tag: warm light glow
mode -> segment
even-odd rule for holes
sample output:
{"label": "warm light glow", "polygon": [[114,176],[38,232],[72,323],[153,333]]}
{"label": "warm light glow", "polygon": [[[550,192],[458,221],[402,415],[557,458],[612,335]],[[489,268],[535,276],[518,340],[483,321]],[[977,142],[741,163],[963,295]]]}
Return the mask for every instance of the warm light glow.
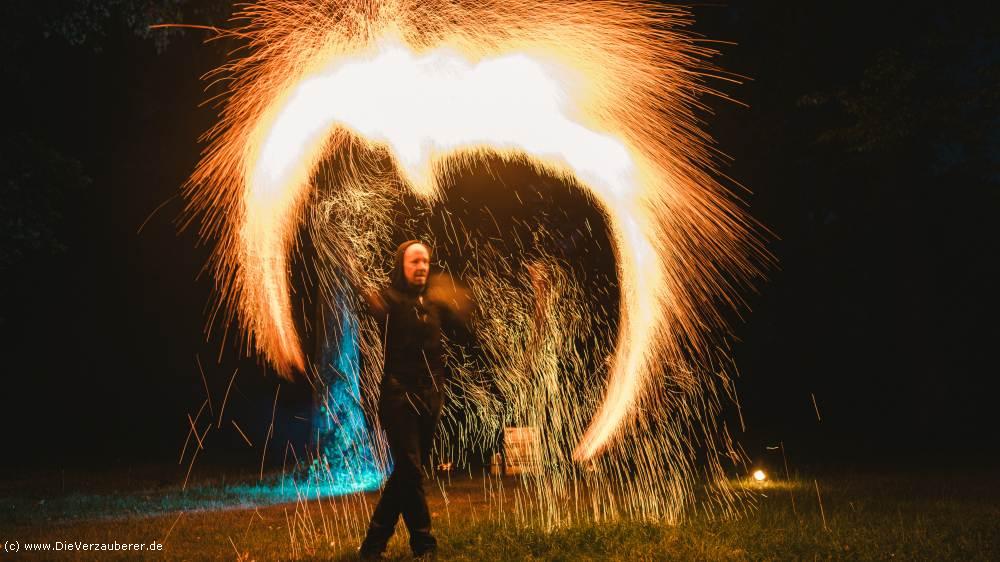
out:
{"label": "warm light glow", "polygon": [[759,469],[755,471],[754,470],[753,476],[754,480],[758,482],[762,482],[762,481],[766,480],[766,475],[764,471]]}
{"label": "warm light glow", "polygon": [[301,363],[300,345],[290,319],[283,248],[294,203],[309,186],[307,180],[332,128],[343,127],[390,148],[415,193],[434,197],[436,186],[431,170],[456,152],[507,151],[531,155],[542,166],[557,173],[578,177],[607,211],[614,230],[622,272],[622,327],[607,400],[578,450],[581,459],[594,455],[613,433],[633,403],[644,378],[651,373],[648,354],[655,331],[663,329],[663,305],[666,295],[660,252],[654,250],[655,225],[648,210],[634,194],[644,189],[635,181],[636,169],[624,143],[569,119],[561,105],[572,99],[569,88],[556,80],[567,73],[549,69],[522,53],[471,63],[450,50],[438,50],[419,57],[397,44],[388,44],[376,54],[330,63],[325,70],[301,80],[272,123],[261,123],[261,152],[250,157],[252,172],[245,197],[247,218],[242,233],[247,256],[258,270],[269,326],[274,326],[275,357],[282,371]]}
{"label": "warm light glow", "polygon": [[[608,447],[657,381],[674,376],[685,392],[700,393],[687,367],[713,351],[711,331],[723,324],[713,302],[733,303],[733,285],[754,275],[746,247],[754,244],[749,222],[709,173],[713,157],[692,110],[703,87],[697,60],[707,52],[685,36],[670,31],[676,14],[666,8],[634,2],[452,2],[389,0],[382,2],[261,2],[241,14],[252,21],[241,34],[251,40],[250,56],[232,65],[232,92],[212,146],[192,180],[193,206],[207,209],[207,232],[221,238],[214,260],[221,298],[231,305],[254,346],[285,378],[307,363],[293,317],[289,260],[314,187],[310,181],[320,161],[354,142],[389,155],[410,191],[430,201],[441,196],[439,181],[463,165],[489,155],[527,160],[539,170],[579,184],[605,213],[618,265],[620,308],[604,398],[583,431],[573,430],[576,461],[590,460]],[[338,189],[371,189],[373,179],[355,176]],[[699,398],[678,406],[694,419]]]}

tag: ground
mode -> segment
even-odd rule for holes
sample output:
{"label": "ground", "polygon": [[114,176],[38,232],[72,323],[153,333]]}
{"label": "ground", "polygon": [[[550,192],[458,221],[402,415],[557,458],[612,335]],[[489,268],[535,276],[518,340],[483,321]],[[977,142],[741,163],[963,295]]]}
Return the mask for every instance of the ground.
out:
{"label": "ground", "polygon": [[[513,507],[517,478],[496,479],[456,474],[428,486],[441,560],[1000,560],[1000,475],[987,471],[836,472],[829,470],[759,483],[744,482],[758,493],[743,515],[724,521],[696,513],[680,524],[628,521],[575,524],[550,532],[520,525]],[[322,501],[278,501],[281,488],[258,485],[259,474],[210,469],[184,489],[167,467],[124,467],[105,471],[40,471],[27,475],[5,474],[0,485],[0,537],[10,549],[16,540],[21,552],[13,558],[27,560],[161,559],[176,560],[351,560],[364,524],[364,512],[377,498],[377,492]],[[163,549],[152,555],[65,550],[70,543],[156,543]],[[409,560],[404,533],[397,533],[388,551],[389,559]],[[35,553],[26,552],[31,543],[50,543],[55,549],[59,540],[64,550]],[[295,497],[290,484],[283,493]]]}

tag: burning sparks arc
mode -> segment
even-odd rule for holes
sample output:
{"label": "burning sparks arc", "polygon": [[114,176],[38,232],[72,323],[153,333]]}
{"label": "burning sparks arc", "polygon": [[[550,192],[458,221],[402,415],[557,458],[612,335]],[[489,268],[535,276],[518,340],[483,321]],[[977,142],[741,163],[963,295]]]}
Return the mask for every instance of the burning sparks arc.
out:
{"label": "burning sparks arc", "polygon": [[703,308],[711,298],[729,298],[728,274],[740,278],[754,274],[742,246],[752,242],[747,222],[705,171],[709,157],[689,110],[700,87],[691,69],[699,52],[689,41],[661,29],[678,15],[627,2],[503,3],[483,2],[461,7],[447,2],[307,2],[304,6],[269,1],[249,9],[257,51],[233,71],[237,78],[215,143],[192,180],[194,206],[210,207],[210,231],[220,229],[222,240],[215,258],[222,300],[230,299],[257,347],[285,377],[307,364],[292,317],[288,260],[317,164],[347,135],[387,149],[410,189],[427,200],[439,196],[438,180],[455,163],[489,153],[512,159],[528,157],[538,169],[579,183],[605,211],[615,246],[621,291],[619,331],[605,398],[574,451],[578,461],[592,458],[610,443],[662,364],[696,356],[717,313]]}
{"label": "burning sparks arc", "polygon": [[[308,176],[320,157],[331,128],[341,126],[391,148],[414,191],[432,197],[435,187],[430,169],[456,151],[501,150],[526,153],[563,174],[579,177],[608,211],[616,234],[624,284],[622,341],[609,387],[613,390],[583,454],[588,457],[612,433],[633,401],[648,366],[643,353],[661,321],[659,296],[665,289],[649,231],[639,225],[650,221],[632,195],[639,189],[631,180],[635,169],[627,149],[614,139],[589,130],[565,117],[558,104],[565,94],[542,66],[519,54],[471,65],[455,54],[444,51],[418,58],[394,45],[368,61],[343,63],[302,82],[261,135],[263,140],[247,185],[247,217],[242,236],[248,256],[257,257],[269,320],[276,331],[275,362],[285,367],[304,365],[291,317],[284,259],[288,251],[287,229],[279,226],[291,221],[292,204],[308,186]],[[502,84],[518,84],[519,96],[508,96]]]}

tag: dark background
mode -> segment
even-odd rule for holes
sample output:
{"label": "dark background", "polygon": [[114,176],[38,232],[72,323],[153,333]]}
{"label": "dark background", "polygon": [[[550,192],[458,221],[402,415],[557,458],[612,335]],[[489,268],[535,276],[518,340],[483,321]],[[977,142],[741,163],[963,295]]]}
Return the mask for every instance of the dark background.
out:
{"label": "dark background", "polygon": [[[754,458],[782,441],[793,464],[841,466],[983,465],[997,461],[993,352],[998,334],[995,289],[998,240],[993,218],[1000,207],[1000,36],[995,15],[975,5],[939,5],[932,8],[840,2],[813,3],[756,1],[693,6],[695,34],[723,42],[717,65],[749,79],[742,84],[711,83],[749,107],[710,97],[704,118],[720,149],[732,157],[722,171],[751,190],[747,210],[774,233],[768,245],[778,261],[735,325],[732,343],[745,430],[738,438]],[[215,461],[256,464],[279,381],[215,334],[206,341],[204,331],[212,279],[201,271],[209,253],[192,228],[178,233],[179,189],[199,159],[198,137],[216,121],[200,77],[226,60],[231,41],[204,42],[211,34],[192,30],[148,31],[147,25],[164,21],[224,25],[229,6],[210,1],[77,0],[57,9],[19,0],[4,5],[2,40],[5,102],[0,209],[0,339],[3,343],[2,459],[7,467],[64,467],[176,462],[192,416],[206,396],[196,357],[203,366],[216,409],[234,368],[240,368],[226,409],[259,447],[250,451],[232,430],[212,433]],[[301,431],[308,408],[308,388],[281,383],[275,442]]]}

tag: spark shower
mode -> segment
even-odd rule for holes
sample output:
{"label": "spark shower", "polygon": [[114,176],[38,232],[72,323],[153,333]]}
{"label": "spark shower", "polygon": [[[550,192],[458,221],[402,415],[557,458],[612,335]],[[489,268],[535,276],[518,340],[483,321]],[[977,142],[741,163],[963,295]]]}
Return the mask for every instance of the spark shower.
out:
{"label": "spark shower", "polygon": [[[616,259],[620,299],[614,331],[588,307],[579,283],[555,258],[530,265],[527,277],[501,261],[472,257],[480,267],[467,279],[484,320],[503,303],[506,324],[483,322],[474,326],[485,353],[478,366],[495,378],[502,401],[475,385],[472,365],[457,365],[455,385],[465,385],[462,420],[444,428],[449,447],[459,450],[464,439],[488,440],[506,423],[539,427],[542,476],[534,479],[536,504],[546,506],[548,524],[580,512],[576,482],[590,484],[594,517],[624,514],[677,518],[693,501],[696,474],[707,474],[719,510],[730,510],[735,492],[725,485],[723,463],[739,461],[726,427],[718,422],[721,395],[733,395],[719,343],[724,330],[723,309],[740,305],[738,293],[760,274],[757,265],[767,260],[755,226],[731,193],[718,183],[713,165],[718,156],[698,122],[702,95],[715,95],[705,80],[726,75],[710,66],[711,48],[685,31],[691,17],[682,9],[631,1],[285,1],[261,1],[236,14],[229,35],[246,43],[233,60],[209,77],[222,85],[220,122],[207,134],[208,149],[185,189],[189,220],[200,219],[203,236],[216,242],[212,260],[218,298],[212,315],[239,322],[247,343],[283,377],[316,370],[297,330],[290,277],[300,229],[305,228],[316,249],[313,284],[328,303],[386,281],[385,251],[392,247],[390,208],[405,190],[428,203],[440,201],[448,179],[491,158],[529,164],[540,174],[577,186],[604,213]],[[363,361],[362,386],[377,379],[382,350],[373,326],[360,317],[358,343]]]}

